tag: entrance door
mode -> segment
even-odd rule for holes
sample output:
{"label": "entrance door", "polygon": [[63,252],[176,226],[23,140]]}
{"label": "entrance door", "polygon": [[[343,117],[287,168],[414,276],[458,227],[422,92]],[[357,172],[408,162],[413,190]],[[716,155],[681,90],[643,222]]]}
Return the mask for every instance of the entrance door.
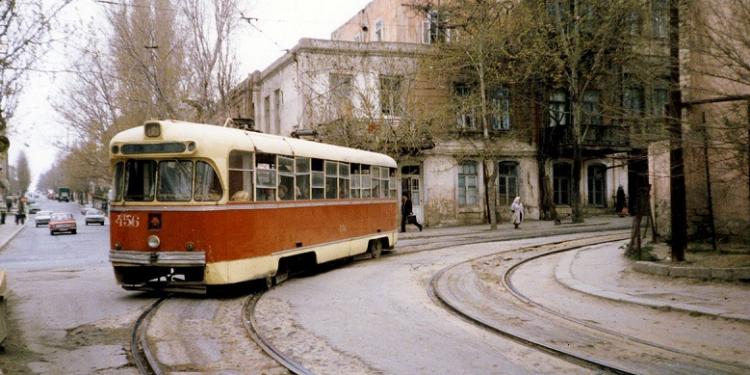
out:
{"label": "entrance door", "polygon": [[419,223],[424,223],[420,177],[420,166],[404,166],[401,168],[402,172],[402,194],[407,194],[411,199],[413,208],[413,212],[416,216]]}

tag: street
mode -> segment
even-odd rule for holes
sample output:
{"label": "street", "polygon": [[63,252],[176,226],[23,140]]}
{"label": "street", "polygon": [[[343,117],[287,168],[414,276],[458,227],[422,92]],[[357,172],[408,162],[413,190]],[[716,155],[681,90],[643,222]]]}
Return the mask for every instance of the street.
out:
{"label": "street", "polygon": [[4,354],[0,355],[0,369],[8,374],[27,373],[84,374],[97,372],[103,374],[137,374],[128,363],[128,337],[131,324],[140,311],[153,298],[144,298],[138,294],[126,293],[116,285],[107,257],[109,224],[85,226],[79,204],[42,201],[41,208],[61,212],[71,212],[77,218],[78,234],[61,234],[51,236],[47,227],[34,227],[33,215],[29,215],[26,226],[0,253],[0,263],[8,274],[8,281],[11,291],[9,311],[11,330]]}
{"label": "street", "polygon": [[[568,289],[559,281],[560,267],[564,265],[593,284],[594,264],[564,262],[582,254],[603,254],[622,243],[585,247],[575,253],[546,256],[521,265],[506,278],[504,269],[537,252],[598,239],[609,241],[622,236],[628,220],[603,218],[590,220],[586,225],[553,226],[543,222],[531,222],[523,229],[491,232],[475,228],[447,228],[407,234],[394,251],[379,259],[359,258],[353,261],[323,266],[306,275],[291,279],[267,292],[251,284],[229,288],[216,295],[195,297],[176,295],[166,299],[145,322],[146,347],[163,373],[249,373],[286,374],[290,371],[269,356],[247,328],[251,321],[258,336],[310,373],[415,374],[452,373],[596,373],[602,370],[573,358],[579,356],[636,372],[744,373],[750,366],[750,324],[746,321],[718,318],[614,302]],[[0,355],[0,370],[9,374],[137,374],[129,341],[136,319],[159,296],[122,290],[116,284],[107,258],[108,226],[84,226],[77,203],[42,202],[42,208],[75,213],[79,234],[50,236],[48,228],[34,228],[32,215],[27,225],[0,253],[0,261],[7,272],[11,289],[9,319],[12,330],[4,354]],[[525,302],[503,292],[505,279],[525,298]],[[748,293],[740,287],[732,293]]]}

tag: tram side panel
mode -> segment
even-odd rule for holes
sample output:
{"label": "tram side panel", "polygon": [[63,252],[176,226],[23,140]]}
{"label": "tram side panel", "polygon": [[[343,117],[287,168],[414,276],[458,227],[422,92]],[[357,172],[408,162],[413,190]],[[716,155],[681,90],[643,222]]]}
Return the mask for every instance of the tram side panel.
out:
{"label": "tram side panel", "polygon": [[[275,273],[279,258],[302,252],[315,251],[318,263],[366,252],[368,239],[376,237],[387,237],[391,243],[395,241],[397,204],[390,201],[315,205],[294,203],[262,204],[251,204],[239,206],[215,206],[201,210],[193,207],[189,210],[181,211],[176,208],[166,211],[153,210],[112,212],[112,223],[111,248],[127,251],[158,252],[187,252],[189,243],[194,252],[205,252],[206,272],[205,282],[209,284],[233,283],[262,277]],[[147,240],[150,235],[159,236],[160,244],[156,250],[148,247]]]}

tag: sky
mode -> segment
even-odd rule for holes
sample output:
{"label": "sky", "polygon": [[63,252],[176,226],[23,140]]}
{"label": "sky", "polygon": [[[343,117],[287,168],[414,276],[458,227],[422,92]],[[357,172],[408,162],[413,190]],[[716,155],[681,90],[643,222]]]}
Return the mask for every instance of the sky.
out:
{"label": "sky", "polygon": [[[286,49],[291,49],[302,37],[329,39],[332,31],[346,22],[371,0],[240,0],[243,13],[248,17],[258,18],[253,27],[241,21],[236,38],[235,47],[240,65],[240,79],[256,70],[261,70],[283,55]],[[67,46],[61,43],[53,43],[53,48],[38,65],[38,69],[46,72],[31,72],[15,114],[10,123],[9,134],[11,145],[9,152],[11,166],[15,164],[21,151],[25,152],[29,162],[33,179],[32,188],[40,175],[49,169],[63,146],[74,138],[73,133],[68,131],[50,104],[55,101],[61,90],[74,77],[61,71],[67,68],[75,58],[76,39],[72,37]],[[103,11],[114,2],[124,2],[128,0],[113,0],[108,4],[90,0],[74,0],[63,13],[59,21],[76,29],[84,29],[84,25],[103,19]]]}

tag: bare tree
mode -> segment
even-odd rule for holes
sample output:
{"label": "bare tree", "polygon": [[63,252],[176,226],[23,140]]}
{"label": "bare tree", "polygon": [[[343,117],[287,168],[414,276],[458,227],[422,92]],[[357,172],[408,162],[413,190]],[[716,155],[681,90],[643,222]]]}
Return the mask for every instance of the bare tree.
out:
{"label": "bare tree", "polygon": [[26,192],[30,186],[31,180],[31,173],[29,165],[28,160],[24,152],[22,151],[19,156],[16,165],[16,175],[18,183],[19,192],[22,194]]}

